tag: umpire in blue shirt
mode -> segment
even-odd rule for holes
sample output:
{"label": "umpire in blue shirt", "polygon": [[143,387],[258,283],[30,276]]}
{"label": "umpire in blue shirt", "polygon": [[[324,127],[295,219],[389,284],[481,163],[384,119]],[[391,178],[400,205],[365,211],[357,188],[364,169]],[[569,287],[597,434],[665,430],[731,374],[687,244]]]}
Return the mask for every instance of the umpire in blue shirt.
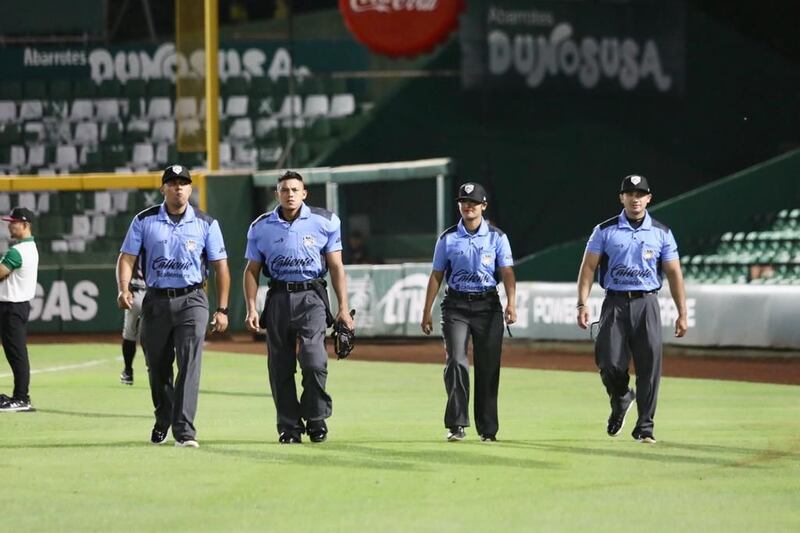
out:
{"label": "umpire in blue shirt", "polygon": [[[608,436],[618,436],[623,426],[627,412],[635,400],[639,417],[631,435],[639,442],[654,444],[654,418],[661,374],[662,354],[661,312],[657,295],[662,286],[662,273],[666,273],[671,294],[679,312],[674,331],[675,337],[684,337],[688,327],[684,285],[676,242],[669,228],[651,217],[646,209],[652,198],[649,184],[644,176],[632,175],[623,178],[618,196],[624,208],[620,214],[597,225],[589,239],[580,269],[578,284],[577,323],[583,330],[590,326],[587,301],[596,271],[599,284],[606,290],[595,347],[596,363],[610,400],[611,410],[607,426]],[[628,367],[632,356],[636,373],[636,390],[630,389]]]}
{"label": "umpire in blue shirt", "polygon": [[[130,291],[130,285],[137,256],[141,256],[141,266],[147,288],[142,306],[141,325],[141,341],[147,364],[152,398],[155,409],[155,424],[151,434],[151,443],[157,444],[165,443],[170,426],[177,446],[198,448],[194,423],[197,406],[202,352],[209,315],[209,304],[204,288],[209,262],[215,271],[218,308],[213,315],[212,330],[223,332],[228,326],[227,311],[230,283],[226,251],[218,222],[207,214],[193,208],[189,203],[192,190],[192,179],[187,169],[180,165],[171,165],[162,174],[163,203],[146,209],[135,216],[122,245],[117,265],[118,304],[121,309],[130,309],[134,298]],[[177,359],[178,373],[173,385],[173,362]]]}
{"label": "umpire in blue shirt", "polygon": [[[504,319],[508,325],[516,321],[515,279],[513,269],[513,258],[508,238],[502,231],[488,223],[483,216],[488,204],[485,189],[479,183],[466,183],[460,187],[457,200],[461,218],[458,224],[444,231],[436,243],[431,274],[428,282],[421,326],[426,336],[432,332],[431,308],[443,280],[447,280],[447,289],[442,305],[442,327],[446,353],[444,379],[447,396],[444,420],[449,442],[465,439],[465,427],[469,426],[469,366],[467,353],[468,341],[472,337],[475,372],[475,388],[474,411],[476,429],[482,441],[495,441],[499,426],[497,409]],[[501,279],[508,299],[504,314],[496,287]]]}
{"label": "umpire in blue shirt", "polygon": [[[325,347],[325,330],[336,320],[353,330],[353,320],[349,313],[345,274],[342,259],[341,226],[338,216],[327,210],[306,205],[307,190],[301,174],[288,170],[278,180],[276,192],[280,205],[270,212],[263,214],[252,223],[248,231],[246,257],[248,261],[244,274],[244,292],[247,308],[246,327],[255,333],[261,325],[267,332],[268,368],[272,396],[276,407],[279,442],[285,444],[300,443],[302,433],[307,432],[312,442],[321,442],[327,439],[328,428],[325,420],[332,415],[332,399],[326,391],[327,373],[327,353]],[[261,271],[269,280],[269,289],[263,312],[260,318],[256,306],[256,296]],[[339,306],[335,319],[331,316],[324,277],[328,269]],[[303,392],[298,402],[295,380],[297,361],[301,367]]]}

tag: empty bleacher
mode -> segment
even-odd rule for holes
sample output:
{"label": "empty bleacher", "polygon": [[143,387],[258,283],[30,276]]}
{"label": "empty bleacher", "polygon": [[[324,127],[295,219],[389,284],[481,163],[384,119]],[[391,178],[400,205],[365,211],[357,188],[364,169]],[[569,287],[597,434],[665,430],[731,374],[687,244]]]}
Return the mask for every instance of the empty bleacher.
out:
{"label": "empty bleacher", "polygon": [[[205,166],[205,154],[201,152],[177,152],[177,139],[204,139],[205,101],[191,97],[175,98],[175,85],[166,79],[154,80],[105,81],[96,86],[91,80],[12,81],[0,82],[0,173],[45,175],[108,171],[126,172],[155,170],[177,160],[191,167]],[[294,94],[290,94],[288,79],[253,78],[235,77],[221,82],[220,111],[220,163],[223,168],[274,169],[290,145],[295,165],[305,165],[319,159],[352,124],[358,113],[370,107],[359,101],[345,80],[309,78],[295,81]]]}
{"label": "empty bleacher", "polygon": [[[134,215],[146,207],[159,203],[163,199],[157,192],[146,190],[114,190],[104,191],[21,192],[17,193],[0,192],[0,212],[8,212],[12,206],[25,206],[38,214],[33,224],[33,231],[36,238],[42,265],[113,264],[116,260],[118,250]],[[10,239],[7,224],[0,224],[0,256],[8,249]]]}
{"label": "empty bleacher", "polygon": [[800,284],[800,208],[786,209],[760,217],[754,221],[750,230],[724,233],[719,239],[706,249],[692,255],[686,255],[681,258],[682,266],[687,282],[719,284],[741,283],[760,284]]}

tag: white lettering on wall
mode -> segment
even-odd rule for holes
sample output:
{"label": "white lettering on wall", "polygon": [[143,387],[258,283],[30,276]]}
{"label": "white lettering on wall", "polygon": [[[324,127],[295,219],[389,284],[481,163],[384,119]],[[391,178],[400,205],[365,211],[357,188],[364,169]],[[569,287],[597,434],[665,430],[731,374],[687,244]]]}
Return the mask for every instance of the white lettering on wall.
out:
{"label": "white lettering on wall", "polygon": [[51,321],[55,318],[59,318],[64,321],[79,321],[83,322],[92,320],[97,317],[99,289],[95,283],[89,280],[83,280],[76,283],[70,292],[67,283],[62,280],[55,280],[46,294],[42,284],[37,284],[35,296],[31,303],[30,321],[41,320],[47,322]]}
{"label": "white lettering on wall", "polygon": [[616,80],[624,90],[635,90],[644,80],[650,79],[658,91],[667,92],[672,86],[672,78],[664,70],[658,46],[652,38],[640,43],[631,38],[587,36],[579,40],[573,37],[573,29],[569,23],[562,22],[553,27],[549,36],[525,34],[510,35],[503,30],[494,30],[488,33],[488,51],[489,73],[500,76],[512,72],[524,77],[527,85],[532,88],[540,87],[548,77],[564,76],[577,79],[580,85],[587,89],[595,88],[602,79]]}

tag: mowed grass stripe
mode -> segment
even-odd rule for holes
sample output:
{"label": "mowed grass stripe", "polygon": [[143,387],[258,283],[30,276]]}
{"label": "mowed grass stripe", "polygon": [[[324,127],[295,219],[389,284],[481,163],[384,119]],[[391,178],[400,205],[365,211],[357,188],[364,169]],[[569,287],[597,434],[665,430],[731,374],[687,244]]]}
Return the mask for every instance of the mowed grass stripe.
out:
{"label": "mowed grass stripe", "polygon": [[[604,435],[608,404],[596,373],[502,369],[499,443],[480,443],[472,427],[465,442],[447,444],[442,420],[444,400],[441,365],[366,363],[356,359],[330,362],[329,389],[335,401],[329,441],[319,445],[281,446],[276,443],[275,414],[267,382],[265,357],[208,352],[204,359],[197,427],[200,450],[148,445],[152,409],[141,352],[137,355],[135,386],[120,386],[117,345],[31,346],[33,368],[71,365],[106,357],[107,362],[95,366],[34,376],[31,394],[39,412],[0,415],[0,468],[7,491],[1,523],[7,530],[199,530],[203,531],[344,530],[420,531],[493,530],[603,531],[631,527],[660,531],[679,529],[796,531],[800,526],[797,495],[800,491],[800,387],[672,378],[663,380],[656,428],[657,446],[644,446],[629,438],[635,418],[633,410],[619,438]],[[9,392],[11,378],[2,378],[0,391]]]}

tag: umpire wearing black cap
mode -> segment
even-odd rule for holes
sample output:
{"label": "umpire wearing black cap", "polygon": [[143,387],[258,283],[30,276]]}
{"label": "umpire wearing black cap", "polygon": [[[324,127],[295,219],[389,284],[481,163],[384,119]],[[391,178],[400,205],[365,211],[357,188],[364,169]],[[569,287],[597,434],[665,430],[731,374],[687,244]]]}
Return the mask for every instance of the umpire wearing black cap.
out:
{"label": "umpire wearing black cap", "polygon": [[[460,187],[457,200],[461,218],[458,224],[444,231],[436,243],[432,271],[428,282],[421,327],[426,336],[432,332],[431,308],[443,279],[447,279],[447,290],[442,305],[442,327],[446,353],[444,376],[447,399],[444,421],[448,429],[447,440],[456,441],[465,438],[465,427],[469,426],[469,366],[467,353],[468,341],[472,339],[475,370],[475,391],[474,410],[476,429],[482,441],[495,441],[499,426],[497,409],[504,317],[507,324],[516,322],[515,283],[512,254],[508,238],[502,231],[488,223],[483,216],[488,204],[485,189],[479,183],[465,183]],[[508,297],[504,313],[496,287],[501,279]]]}
{"label": "umpire wearing black cap", "polygon": [[[676,242],[669,228],[651,217],[646,209],[652,198],[647,178],[639,175],[630,175],[623,178],[618,197],[624,208],[622,212],[596,226],[587,244],[578,279],[577,324],[585,330],[589,325],[589,311],[587,302],[595,273],[598,269],[598,282],[607,291],[602,307],[595,347],[596,362],[610,400],[611,410],[607,426],[608,435],[614,437],[621,431],[628,411],[636,400],[638,416],[632,435],[637,441],[650,444],[657,442],[654,436],[654,419],[661,373],[662,349],[661,312],[657,295],[662,285],[662,271],[668,277],[671,295],[679,312],[674,331],[676,337],[684,336],[688,328],[684,285]],[[636,390],[629,388],[628,366],[632,356],[636,372]]]}
{"label": "umpire wearing black cap", "polygon": [[[135,216],[120,250],[117,266],[118,307],[130,310],[134,298],[129,289],[136,258],[141,256],[141,265],[147,288],[142,305],[141,340],[147,364],[152,398],[155,409],[155,422],[150,439],[153,444],[165,443],[170,427],[177,447],[198,448],[194,423],[197,406],[203,345],[209,316],[209,302],[203,286],[210,265],[214,269],[218,306],[211,322],[213,330],[223,332],[227,327],[227,310],[230,282],[226,251],[219,224],[213,217],[189,205],[192,179],[188,171],[183,165],[172,165],[164,171],[162,178],[163,203],[146,209]],[[178,367],[177,377],[173,378],[173,361]]]}

